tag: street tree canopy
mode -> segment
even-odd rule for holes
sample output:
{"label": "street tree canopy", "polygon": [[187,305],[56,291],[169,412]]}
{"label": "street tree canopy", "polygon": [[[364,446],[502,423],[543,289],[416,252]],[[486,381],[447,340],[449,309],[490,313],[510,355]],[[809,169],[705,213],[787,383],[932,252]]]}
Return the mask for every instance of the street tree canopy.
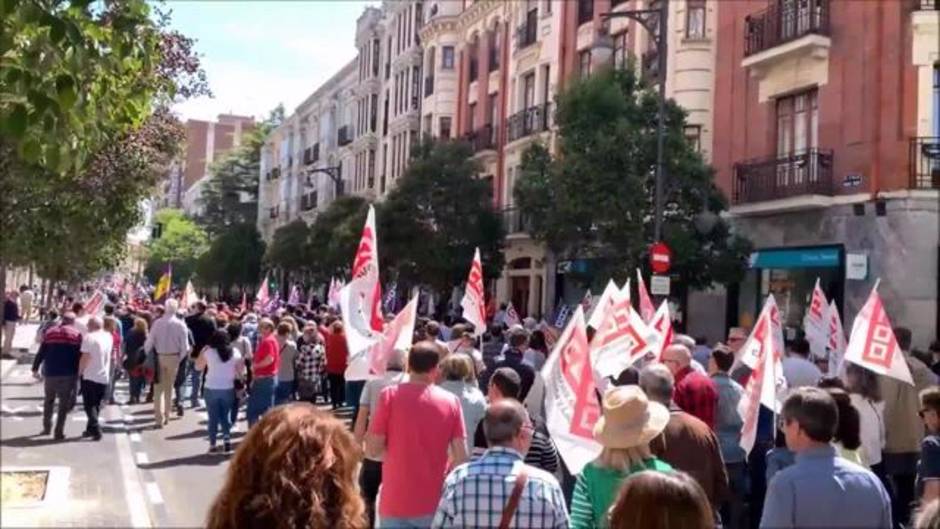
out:
{"label": "street tree canopy", "polygon": [[193,221],[185,216],[180,210],[172,209],[165,209],[156,212],[154,222],[162,226],[162,233],[160,237],[153,240],[149,243],[149,256],[146,268],[146,275],[154,282],[158,279],[165,269],[167,264],[171,264],[173,271],[173,284],[179,286],[184,285],[187,280],[191,279],[196,269],[196,264],[201,255],[208,249],[208,238],[206,232]]}
{"label": "street tree canopy", "polygon": [[487,180],[479,178],[481,167],[472,157],[471,149],[465,142],[425,140],[413,147],[408,167],[377,212],[381,264],[397,281],[412,285],[425,284],[442,293],[465,282],[475,247],[480,247],[486,277],[499,275],[503,265],[502,248],[505,234],[500,217],[493,207],[491,184]]}
{"label": "street tree canopy", "polygon": [[212,240],[208,250],[198,258],[196,273],[199,284],[205,287],[220,286],[223,294],[228,293],[232,287],[253,289],[261,274],[261,263],[265,250],[265,245],[254,223],[242,223],[230,227]]}
{"label": "street tree canopy", "polygon": [[[596,282],[612,277],[622,280],[631,275],[636,267],[646,268],[653,229],[658,103],[658,93],[640,81],[632,68],[604,70],[574,84],[558,95],[555,119],[558,126],[557,155],[553,159],[543,145],[535,144],[525,152],[514,194],[515,201],[527,219],[532,236],[544,242],[562,259],[587,258],[594,260]],[[743,270],[750,243],[732,234],[727,223],[718,216],[728,203],[714,183],[713,172],[684,137],[685,112],[671,100],[666,104],[665,168],[663,237],[674,252],[672,273],[682,278],[684,288],[703,288],[714,282],[734,282]]]}

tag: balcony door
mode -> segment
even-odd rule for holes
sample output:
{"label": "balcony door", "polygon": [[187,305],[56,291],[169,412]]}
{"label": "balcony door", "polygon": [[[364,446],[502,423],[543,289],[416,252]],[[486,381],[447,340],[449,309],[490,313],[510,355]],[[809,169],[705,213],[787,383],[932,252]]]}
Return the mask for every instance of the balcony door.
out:
{"label": "balcony door", "polygon": [[777,187],[793,186],[815,181],[817,176],[813,168],[815,164],[814,156],[818,145],[818,94],[816,88],[778,99],[776,104],[777,164]]}
{"label": "balcony door", "polygon": [[779,29],[781,42],[795,38],[808,32],[819,23],[822,12],[824,0],[778,0],[779,16]]}

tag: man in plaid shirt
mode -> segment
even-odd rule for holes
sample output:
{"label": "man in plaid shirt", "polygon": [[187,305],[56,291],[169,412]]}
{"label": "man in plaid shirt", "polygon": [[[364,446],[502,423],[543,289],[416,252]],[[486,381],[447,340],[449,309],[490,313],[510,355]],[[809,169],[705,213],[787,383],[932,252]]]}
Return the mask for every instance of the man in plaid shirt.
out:
{"label": "man in plaid shirt", "polygon": [[[446,479],[442,496],[433,521],[433,529],[472,527],[482,529],[498,529],[516,485],[521,482],[522,486],[516,508],[510,512],[508,527],[516,529],[557,529],[569,527],[568,514],[562,490],[555,477],[544,471],[524,463],[523,456],[527,451],[534,431],[525,409],[517,400],[505,399],[490,405],[484,418],[484,432],[490,447],[480,458],[456,467]],[[518,478],[525,471],[525,478]]]}

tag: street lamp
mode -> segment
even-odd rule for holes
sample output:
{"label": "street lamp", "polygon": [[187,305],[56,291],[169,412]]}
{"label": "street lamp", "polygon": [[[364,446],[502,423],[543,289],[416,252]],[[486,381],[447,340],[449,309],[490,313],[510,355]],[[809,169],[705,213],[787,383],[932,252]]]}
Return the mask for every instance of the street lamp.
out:
{"label": "street lamp", "polygon": [[326,174],[333,182],[335,186],[335,196],[338,197],[342,195],[343,191],[342,178],[342,166],[335,166],[333,167],[315,168],[306,170],[305,177],[306,175],[305,186],[314,186],[310,178],[313,174],[320,173]]}
{"label": "street lamp", "polygon": [[[654,242],[659,242],[662,237],[663,193],[664,166],[663,159],[665,132],[665,104],[666,100],[665,89],[666,76],[668,1],[660,0],[658,7],[651,9],[629,10],[605,13],[600,15],[602,19],[607,20],[614,18],[629,18],[639,23],[649,32],[656,46],[657,51],[659,86],[659,103],[657,133],[657,158],[655,178],[654,211]],[[612,52],[613,46],[612,41],[605,31],[597,40],[594,46],[602,49],[609,48]]]}

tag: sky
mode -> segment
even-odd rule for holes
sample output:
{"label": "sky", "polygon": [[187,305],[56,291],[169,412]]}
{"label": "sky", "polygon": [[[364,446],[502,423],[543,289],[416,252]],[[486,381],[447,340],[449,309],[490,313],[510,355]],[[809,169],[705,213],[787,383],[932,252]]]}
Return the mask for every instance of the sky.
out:
{"label": "sky", "polygon": [[201,97],[180,103],[173,108],[185,119],[213,120],[221,112],[262,118],[279,103],[284,103],[288,115],[322,83],[355,57],[355,24],[364,7],[379,4],[378,0],[306,0],[284,1],[258,0],[197,1],[193,0],[169,0],[164,6],[172,11],[171,27],[196,40],[195,47],[207,76],[214,98]]}

